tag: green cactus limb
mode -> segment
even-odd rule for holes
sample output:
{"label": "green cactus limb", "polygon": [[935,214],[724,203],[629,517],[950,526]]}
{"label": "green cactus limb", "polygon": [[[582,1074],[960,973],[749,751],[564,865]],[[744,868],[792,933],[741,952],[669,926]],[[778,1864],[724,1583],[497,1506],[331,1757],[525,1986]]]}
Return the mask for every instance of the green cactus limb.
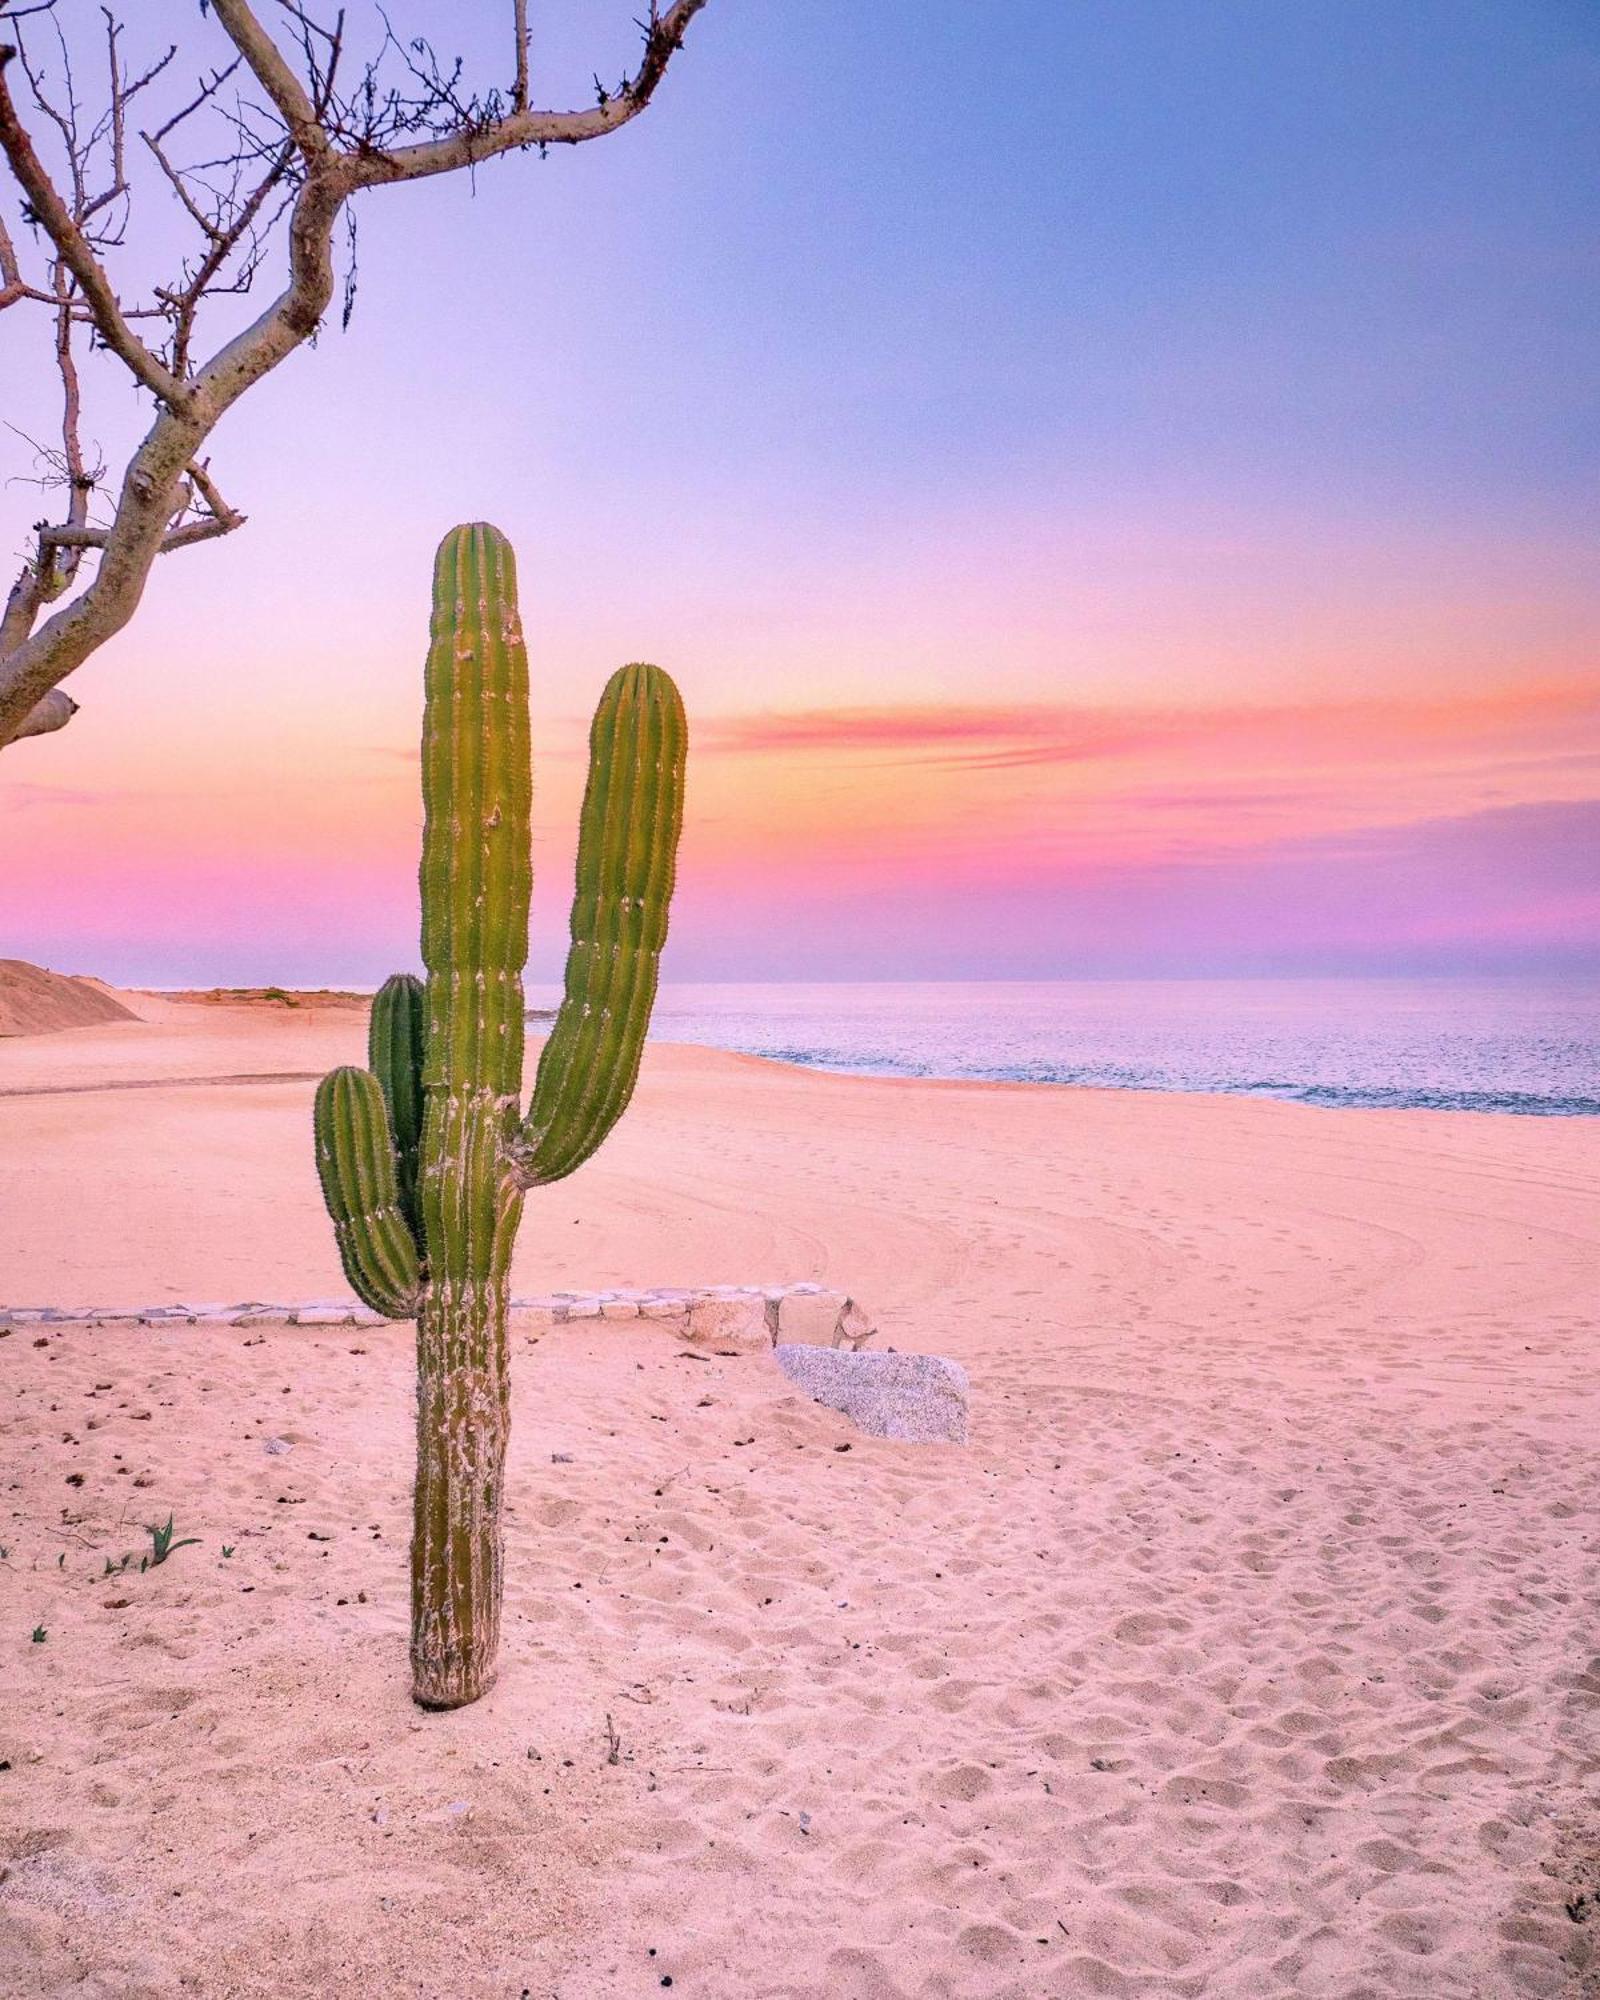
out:
{"label": "green cactus limb", "polygon": [[325,1077],[317,1090],[314,1109],[315,1154],[324,1198],[334,1222],[337,1243],[347,1278],[365,1305],[392,1318],[409,1318],[417,1311],[420,1270],[416,1244],[401,1208],[395,1151],[383,1094],[377,1079],[368,1071],[346,1066]]}
{"label": "green cactus limb", "polygon": [[372,1004],[369,1029],[369,1067],[382,1087],[396,1150],[400,1204],[420,1249],[422,1234],[417,1188],[423,1115],[422,1077],[425,1019],[425,992],[421,981],[409,973],[392,976],[379,990]]}
{"label": "green cactus limb", "polygon": [[518,1174],[526,1186],[546,1185],[571,1173],[594,1153],[626,1107],[637,1079],[666,934],[682,816],[687,734],[682,700],[670,676],[652,665],[632,664],[612,676],[597,708],[591,732],[591,761],[582,814],[564,998],[542,1056],[518,1154]]}

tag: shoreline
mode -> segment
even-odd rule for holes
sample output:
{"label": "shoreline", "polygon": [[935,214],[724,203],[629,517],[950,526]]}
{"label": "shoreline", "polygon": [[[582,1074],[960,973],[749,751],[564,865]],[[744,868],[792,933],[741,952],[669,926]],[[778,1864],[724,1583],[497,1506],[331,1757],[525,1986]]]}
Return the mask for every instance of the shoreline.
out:
{"label": "shoreline", "polygon": [[[1600,1101],[1570,1108],[1565,1104],[1436,1104],[1402,1097],[1392,1102],[1367,1102],[1359,1092],[1348,1101],[1330,1101],[1313,1093],[1335,1090],[1339,1086],[1256,1087],[1224,1084],[1183,1088],[1160,1083],[1123,1083],[978,1075],[950,1076],[819,1063],[708,1042],[650,1038],[651,1051],[713,1057],[761,1066],[765,1070],[901,1089],[928,1088],[939,1092],[988,1091],[1274,1104],[1315,1112],[1403,1114],[1564,1124],[1600,1118]],[[364,1023],[370,996],[345,989],[106,989],[136,1011],[136,1020],[0,1037],[0,1079],[5,1077],[12,1052],[72,1043],[107,1031],[126,1037],[144,1028],[181,1026],[185,1019],[282,1024],[286,1031],[343,1020]],[[176,1079],[166,1075],[80,1082],[0,1083],[0,1100],[83,1093],[92,1090],[163,1088]],[[295,1066],[184,1078],[190,1083],[221,1086],[274,1081],[314,1081],[322,1072]],[[24,1058],[23,1067],[50,1074],[53,1065],[44,1055]],[[553,1009],[528,1009],[529,1025],[554,1019]],[[335,1061],[359,1060],[359,1048],[335,1057]],[[530,1038],[530,1058],[538,1044]]]}

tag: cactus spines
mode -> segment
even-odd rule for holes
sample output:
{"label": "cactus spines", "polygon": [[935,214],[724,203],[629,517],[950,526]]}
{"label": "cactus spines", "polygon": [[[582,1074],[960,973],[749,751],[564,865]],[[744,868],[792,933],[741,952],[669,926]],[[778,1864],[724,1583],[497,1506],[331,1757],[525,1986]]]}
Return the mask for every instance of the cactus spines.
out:
{"label": "cactus spines", "polygon": [[351,1285],[379,1312],[418,1320],[418,1454],[412,1557],[412,1692],[425,1707],[454,1707],[477,1698],[493,1680],[502,1591],[501,1507],[509,1412],[506,1324],[509,1269],[525,1188],[567,1175],[596,1149],[631,1097],[655,990],[681,823],[686,734],[682,705],[671,679],[654,666],[627,666],[608,683],[593,725],[564,1001],[541,1064],[532,1110],[520,1116],[525,1021],[522,986],[531,880],[528,685],[511,548],[495,528],[476,523],[448,533],[436,556],[422,751],[425,826],[420,880],[425,983],[398,974],[374,1000],[367,1070],[336,1070],[317,1092],[317,1166]]}
{"label": "cactus spines", "polygon": [[364,1304],[393,1318],[407,1317],[417,1308],[420,1273],[417,1244],[401,1206],[395,1152],[383,1095],[375,1078],[368,1071],[344,1066],[322,1079],[314,1104],[315,1150],[319,1176],[346,1275]]}
{"label": "cactus spines", "polygon": [[395,1146],[400,1203],[415,1240],[421,1241],[420,1213],[417,1200],[418,1167],[423,1117],[422,1061],[424,1044],[425,998],[423,983],[412,974],[399,974],[386,981],[373,999],[369,1029],[369,1068],[379,1081],[386,1105]]}
{"label": "cactus spines", "polygon": [[635,1084],[657,983],[660,952],[665,940],[682,814],[687,731],[681,698],[670,677],[655,666],[637,663],[618,670],[604,690],[591,730],[591,759],[582,813],[564,999],[541,1058],[521,1149],[522,1178],[530,1186],[549,1184],[574,1171],[597,1149],[626,1106]]}

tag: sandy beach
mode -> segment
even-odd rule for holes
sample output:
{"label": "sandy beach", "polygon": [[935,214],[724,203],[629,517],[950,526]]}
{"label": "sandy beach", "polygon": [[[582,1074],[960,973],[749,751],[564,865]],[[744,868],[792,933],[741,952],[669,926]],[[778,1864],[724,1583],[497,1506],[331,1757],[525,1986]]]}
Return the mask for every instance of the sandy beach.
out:
{"label": "sandy beach", "polygon": [[[700,1049],[651,1046],[636,1103],[599,1159],[529,1202],[515,1273],[519,1288],[827,1279],[870,1304],[884,1344],[955,1356],[973,1378],[973,1444],[911,1447],[870,1439],[799,1396],[764,1357],[705,1358],[648,1324],[571,1326],[517,1348],[504,1668],[487,1700],[426,1718],[408,1700],[405,1637],[412,1368],[408,1329],[19,1328],[0,1343],[0,1991],[9,1996],[481,1996],[606,2000],[661,1991],[720,2000],[1067,2000],[1080,1996],[1475,2000],[1595,1992],[1600,1886],[1600,1381],[1593,1334],[1600,1251],[1600,1128],[1583,1119],[1313,1109],[1261,1100],[829,1077]],[[0,1040],[0,1304],[70,1306],[328,1297],[344,1290],[309,1151],[312,1080],[363,1046],[359,1011],[128,999],[145,1019]],[[169,1516],[197,1541],[157,1570],[105,1572]]]}

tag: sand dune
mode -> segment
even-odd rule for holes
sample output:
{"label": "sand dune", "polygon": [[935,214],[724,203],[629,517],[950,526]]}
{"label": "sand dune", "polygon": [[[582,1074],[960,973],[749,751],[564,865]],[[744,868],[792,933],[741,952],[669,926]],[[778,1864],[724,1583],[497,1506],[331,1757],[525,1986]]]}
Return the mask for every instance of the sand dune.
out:
{"label": "sand dune", "polygon": [[[6,1561],[0,1567],[0,1990],[12,1995],[641,1995],[662,1989],[721,2000],[1075,2000],[1078,1995],[1479,1999],[1592,1991],[1599,1882],[1599,1405],[1593,1349],[1600,1150],[1592,1123],[817,1076],[702,1051],[655,1048],[631,1117],[592,1166],[531,1202],[517,1277],[524,1287],[826,1277],[870,1299],[888,1342],[955,1354],[974,1377],[973,1447],[908,1449],[855,1436],[758,1361],[690,1358],[649,1326],[565,1329],[518,1352],[507,1637],[501,1685],[476,1709],[425,1720],[408,1705],[403,1655],[411,1368],[405,1333],[60,1329],[0,1340]],[[84,1029],[0,1051],[0,1110],[5,1296],[42,1304],[320,1295],[340,1288],[310,1172],[307,1075],[359,1047],[360,1017],[215,1008],[138,1028]],[[146,1576],[102,1573],[169,1512],[202,1542]]]}
{"label": "sand dune", "polygon": [[18,959],[0,959],[0,1036],[33,1035],[110,1021],[136,1019],[134,1012],[104,982],[59,974]]}

